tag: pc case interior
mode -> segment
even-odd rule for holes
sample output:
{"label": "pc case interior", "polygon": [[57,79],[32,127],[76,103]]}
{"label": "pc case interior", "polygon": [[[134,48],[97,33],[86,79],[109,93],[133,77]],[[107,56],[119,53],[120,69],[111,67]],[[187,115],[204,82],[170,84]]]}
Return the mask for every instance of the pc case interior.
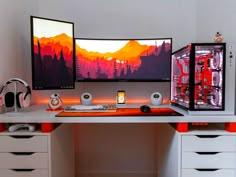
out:
{"label": "pc case interior", "polygon": [[191,111],[196,111],[200,110],[202,111],[219,110],[223,111],[225,107],[224,99],[225,91],[225,63],[226,47],[225,43],[192,43],[177,51],[172,54],[172,58],[171,89],[171,103],[182,107],[187,109]]}

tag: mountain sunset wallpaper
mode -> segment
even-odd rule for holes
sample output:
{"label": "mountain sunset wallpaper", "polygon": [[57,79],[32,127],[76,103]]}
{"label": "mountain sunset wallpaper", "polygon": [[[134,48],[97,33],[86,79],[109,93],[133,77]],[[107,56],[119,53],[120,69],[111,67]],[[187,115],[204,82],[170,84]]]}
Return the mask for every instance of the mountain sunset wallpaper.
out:
{"label": "mountain sunset wallpaper", "polygon": [[134,39],[130,40],[108,39],[80,39],[75,39],[76,75],[76,81],[83,81],[116,80],[126,80],[135,81],[141,80],[145,81],[160,80],[170,80],[170,76],[171,50],[172,48],[171,43],[171,39]]}
{"label": "mountain sunset wallpaper", "polygon": [[32,71],[33,89],[37,90],[44,89],[69,89],[74,88],[74,57],[73,27],[73,23],[65,22],[54,20],[35,17],[31,17],[32,43]]}

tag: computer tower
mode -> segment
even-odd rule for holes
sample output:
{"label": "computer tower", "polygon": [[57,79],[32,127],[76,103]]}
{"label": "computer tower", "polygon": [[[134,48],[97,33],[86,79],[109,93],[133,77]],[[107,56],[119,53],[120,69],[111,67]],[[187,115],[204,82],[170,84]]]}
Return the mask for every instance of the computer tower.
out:
{"label": "computer tower", "polygon": [[171,103],[178,106],[182,107],[191,111],[217,111],[215,110],[223,111],[225,108],[225,73],[226,43],[192,43],[172,53],[171,91]]}

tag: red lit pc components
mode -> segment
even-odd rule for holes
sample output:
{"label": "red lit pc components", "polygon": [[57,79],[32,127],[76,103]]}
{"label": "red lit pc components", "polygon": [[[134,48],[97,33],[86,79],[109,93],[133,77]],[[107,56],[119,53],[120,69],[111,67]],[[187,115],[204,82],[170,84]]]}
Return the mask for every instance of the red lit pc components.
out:
{"label": "red lit pc components", "polygon": [[190,110],[224,110],[225,74],[225,43],[193,43],[177,51],[172,54],[172,65],[171,88],[171,102],[177,105],[181,106]]}

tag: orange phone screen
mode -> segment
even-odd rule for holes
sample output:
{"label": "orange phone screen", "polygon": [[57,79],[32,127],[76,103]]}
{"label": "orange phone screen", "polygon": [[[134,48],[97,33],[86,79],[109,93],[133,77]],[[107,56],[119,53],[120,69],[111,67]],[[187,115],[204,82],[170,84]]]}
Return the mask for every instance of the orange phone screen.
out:
{"label": "orange phone screen", "polygon": [[117,94],[117,104],[125,104],[126,101],[125,96],[125,91],[118,91]]}

